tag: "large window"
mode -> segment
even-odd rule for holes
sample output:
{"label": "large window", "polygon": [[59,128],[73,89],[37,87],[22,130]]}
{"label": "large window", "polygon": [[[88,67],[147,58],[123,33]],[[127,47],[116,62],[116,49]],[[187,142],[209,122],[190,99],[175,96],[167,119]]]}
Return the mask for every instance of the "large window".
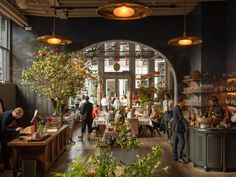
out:
{"label": "large window", "polygon": [[165,61],[166,60],[157,58],[156,60],[155,58],[155,71],[156,71],[160,73],[158,75],[154,77],[154,84],[156,88],[163,86],[164,79],[165,73]]}
{"label": "large window", "polygon": [[[113,58],[105,58],[104,61],[104,72],[120,72],[129,71],[129,58],[125,57],[126,58],[120,58],[117,60],[116,60]],[[115,63],[118,63],[120,65],[120,69],[116,71],[114,67]]]}
{"label": "large window", "polygon": [[0,80],[9,80],[9,67],[10,69],[9,62],[9,56],[10,50],[9,45],[10,47],[9,40],[9,20],[4,17],[0,15]]}
{"label": "large window", "polygon": [[135,88],[140,88],[141,86],[148,87],[148,78],[144,78],[147,73],[148,75],[148,59],[138,58],[136,58],[135,63],[135,73],[136,77]]}

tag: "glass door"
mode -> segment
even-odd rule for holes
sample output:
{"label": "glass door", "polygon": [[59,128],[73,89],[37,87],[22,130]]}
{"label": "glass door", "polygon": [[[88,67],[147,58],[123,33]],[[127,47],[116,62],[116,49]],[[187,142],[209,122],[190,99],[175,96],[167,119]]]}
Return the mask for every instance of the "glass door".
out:
{"label": "glass door", "polygon": [[106,92],[106,96],[114,97],[117,92],[116,87],[116,79],[106,79],[106,87],[105,87],[106,89],[105,94]]}
{"label": "glass door", "polygon": [[106,96],[109,96],[114,97],[116,95],[121,99],[124,95],[128,96],[129,94],[129,80],[126,78],[113,78],[111,79],[106,79],[105,92]]}
{"label": "glass door", "polygon": [[128,79],[118,79],[118,94],[120,101],[121,99],[125,94],[127,97],[128,93]]}

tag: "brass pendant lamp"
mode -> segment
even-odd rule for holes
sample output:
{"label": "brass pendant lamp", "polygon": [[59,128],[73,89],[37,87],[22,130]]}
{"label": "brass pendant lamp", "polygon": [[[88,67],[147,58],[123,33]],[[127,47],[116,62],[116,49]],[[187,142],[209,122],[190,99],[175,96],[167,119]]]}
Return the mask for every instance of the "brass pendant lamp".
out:
{"label": "brass pendant lamp", "polygon": [[[54,8],[53,24],[53,30],[52,35],[44,35],[37,38],[37,41],[40,42],[51,45],[64,45],[71,44],[72,42],[71,40],[67,39],[66,38],[55,34],[55,30],[56,18],[56,8]],[[55,5],[55,0],[54,1],[54,7]]]}
{"label": "brass pendant lamp", "polygon": [[106,4],[102,6],[101,6],[97,9],[97,13],[98,15],[107,19],[116,20],[134,20],[146,17],[151,14],[151,10],[148,6],[143,3],[133,0],[112,0]]}
{"label": "brass pendant lamp", "polygon": [[186,32],[186,0],[185,0],[184,15],[184,29],[183,36],[174,38],[169,40],[168,43],[169,45],[176,46],[188,46],[201,44],[203,42],[201,38],[200,37],[192,36],[188,36]]}

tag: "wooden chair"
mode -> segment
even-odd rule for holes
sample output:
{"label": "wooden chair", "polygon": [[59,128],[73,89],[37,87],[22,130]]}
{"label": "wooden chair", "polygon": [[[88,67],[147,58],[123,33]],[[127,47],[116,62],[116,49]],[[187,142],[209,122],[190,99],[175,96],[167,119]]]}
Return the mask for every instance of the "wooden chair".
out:
{"label": "wooden chair", "polygon": [[131,128],[132,133],[136,136],[138,136],[139,132],[139,120],[137,119],[126,119],[127,123],[129,123]]}

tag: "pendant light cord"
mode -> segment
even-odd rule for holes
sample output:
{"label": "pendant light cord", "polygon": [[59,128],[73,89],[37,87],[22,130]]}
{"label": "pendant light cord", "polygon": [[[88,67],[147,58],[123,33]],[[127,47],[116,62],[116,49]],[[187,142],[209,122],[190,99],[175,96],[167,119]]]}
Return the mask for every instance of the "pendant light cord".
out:
{"label": "pendant light cord", "polygon": [[186,34],[186,12],[187,14],[186,9],[186,0],[184,2],[184,30],[183,35],[185,38]]}
{"label": "pendant light cord", "polygon": [[56,19],[56,8],[55,4],[56,6],[56,1],[54,0],[54,9],[53,22],[53,30],[52,34],[55,35],[55,31]]}

